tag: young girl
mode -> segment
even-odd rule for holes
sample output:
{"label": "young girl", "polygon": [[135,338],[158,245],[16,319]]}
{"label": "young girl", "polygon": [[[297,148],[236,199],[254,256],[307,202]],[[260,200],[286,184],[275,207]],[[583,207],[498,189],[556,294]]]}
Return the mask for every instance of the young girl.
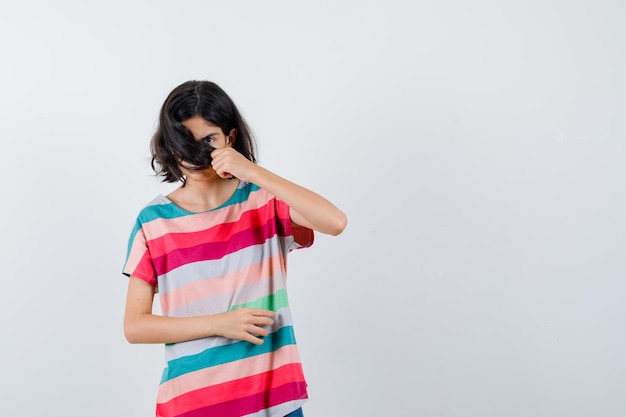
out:
{"label": "young girl", "polygon": [[[216,84],[208,81],[188,81],[175,88],[166,99],[161,110],[158,128],[151,142],[152,166],[165,182],[181,182],[181,186],[166,196],[160,195],[141,210],[129,240],[128,252],[123,272],[129,279],[124,325],[125,336],[130,343],[164,343],[167,364],[158,390],[156,416],[277,417],[302,415],[301,407],[308,397],[296,344],[286,290],[287,254],[294,249],[310,246],[313,242],[313,230],[330,235],[339,235],[347,225],[345,214],[320,195],[287,180],[256,164],[254,141],[245,122],[230,97]],[[158,291],[163,316],[152,314],[153,296]]]}

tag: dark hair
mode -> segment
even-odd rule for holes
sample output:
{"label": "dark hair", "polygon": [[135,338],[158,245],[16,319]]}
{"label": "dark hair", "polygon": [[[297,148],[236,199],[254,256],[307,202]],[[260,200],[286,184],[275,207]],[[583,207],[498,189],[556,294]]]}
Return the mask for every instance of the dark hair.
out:
{"label": "dark hair", "polygon": [[151,140],[150,148],[152,157],[151,165],[157,176],[162,176],[162,182],[173,182],[180,181],[185,185],[185,179],[178,163],[182,160],[201,166],[210,166],[210,152],[214,149],[207,144],[196,141],[191,132],[181,123],[195,116],[199,116],[211,123],[220,127],[224,134],[228,135],[233,128],[237,131],[233,147],[252,162],[256,163],[255,151],[256,147],[255,141],[245,120],[241,115],[232,99],[215,83],[208,81],[198,81],[192,80],[184,83],[175,88],[167,97],[161,108],[158,127]]}

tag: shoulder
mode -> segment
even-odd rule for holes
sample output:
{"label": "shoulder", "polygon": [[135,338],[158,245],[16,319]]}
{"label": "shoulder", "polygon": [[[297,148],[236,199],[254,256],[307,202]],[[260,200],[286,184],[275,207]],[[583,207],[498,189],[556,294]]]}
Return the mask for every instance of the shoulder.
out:
{"label": "shoulder", "polygon": [[241,203],[246,201],[250,199],[260,200],[266,200],[273,197],[268,193],[264,190],[258,186],[252,183],[241,181],[238,186],[233,197],[234,203]]}
{"label": "shoulder", "polygon": [[161,194],[159,194],[141,209],[137,217],[137,223],[147,223],[160,218],[170,218],[175,217],[175,207],[171,200]]}
{"label": "shoulder", "polygon": [[240,182],[237,188],[237,191],[247,192],[248,193],[262,191],[260,187],[253,183],[249,182],[240,181]]}
{"label": "shoulder", "polygon": [[278,207],[286,204],[279,199],[275,195],[253,183],[242,183],[237,191],[241,193],[240,201],[244,201],[247,203],[258,207],[272,205],[270,206]]}

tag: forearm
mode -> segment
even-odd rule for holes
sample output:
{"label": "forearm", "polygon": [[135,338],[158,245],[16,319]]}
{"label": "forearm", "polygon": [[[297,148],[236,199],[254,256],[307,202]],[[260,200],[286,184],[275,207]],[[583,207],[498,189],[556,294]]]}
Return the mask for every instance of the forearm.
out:
{"label": "forearm", "polygon": [[131,343],[174,343],[192,340],[217,335],[215,324],[216,316],[204,316],[184,318],[167,317],[151,314],[141,314],[136,316],[125,319],[124,328],[125,337]]}
{"label": "forearm", "polygon": [[322,196],[308,189],[279,176],[268,170],[262,167],[257,165],[254,171],[252,181],[253,183],[266,190],[290,206],[291,209],[296,211],[305,221],[298,222],[297,219],[293,219],[298,223],[306,223],[302,226],[308,226],[322,233],[333,235],[338,235],[343,231],[347,223],[347,218],[343,212]]}

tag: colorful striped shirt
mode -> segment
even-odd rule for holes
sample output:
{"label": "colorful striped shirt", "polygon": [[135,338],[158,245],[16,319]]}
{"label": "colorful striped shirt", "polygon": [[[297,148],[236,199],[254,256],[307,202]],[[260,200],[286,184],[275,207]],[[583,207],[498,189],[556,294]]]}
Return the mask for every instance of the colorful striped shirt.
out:
{"label": "colorful striped shirt", "polygon": [[123,273],[128,276],[135,276],[158,288],[162,315],[173,317],[188,317],[216,314],[243,307],[264,308],[278,313],[262,345],[215,336],[179,343],[165,345],[166,364],[158,391],[156,415],[160,417],[182,416],[187,417],[215,416],[222,417],[281,417],[301,407],[308,397],[300,359],[296,345],[286,289],[287,254],[294,249],[311,246],[314,237],[313,230],[291,224],[288,205],[256,185],[242,182],[228,201],[214,209],[199,213],[185,211],[161,194],[141,210],[130,238]]}

